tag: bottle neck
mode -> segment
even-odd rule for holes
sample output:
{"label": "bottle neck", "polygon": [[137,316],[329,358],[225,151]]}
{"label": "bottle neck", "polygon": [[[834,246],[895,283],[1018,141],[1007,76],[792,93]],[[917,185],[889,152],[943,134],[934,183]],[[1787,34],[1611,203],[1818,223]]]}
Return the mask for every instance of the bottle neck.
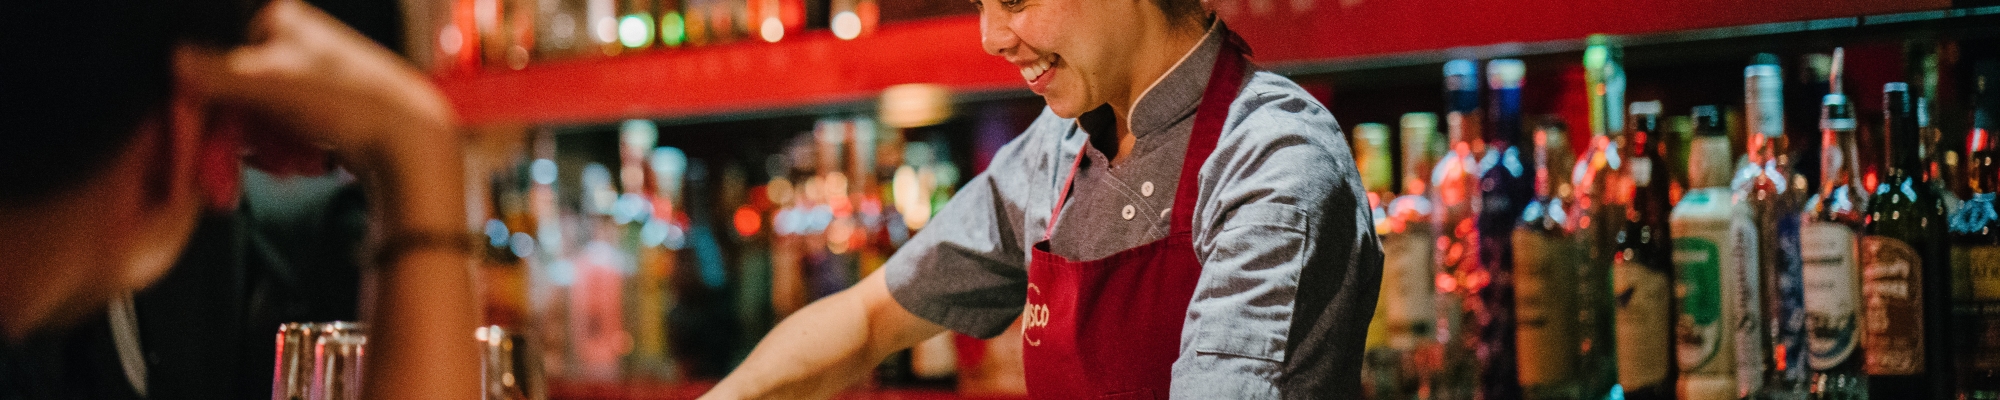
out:
{"label": "bottle neck", "polygon": [[1853,120],[1826,121],[1832,124],[1843,124],[1832,127],[1822,127],[1822,145],[1820,165],[1821,171],[1821,191],[1823,195],[1829,195],[1833,189],[1843,186],[1853,188],[1858,184],[1859,170],[1856,142],[1856,134],[1853,128]]}

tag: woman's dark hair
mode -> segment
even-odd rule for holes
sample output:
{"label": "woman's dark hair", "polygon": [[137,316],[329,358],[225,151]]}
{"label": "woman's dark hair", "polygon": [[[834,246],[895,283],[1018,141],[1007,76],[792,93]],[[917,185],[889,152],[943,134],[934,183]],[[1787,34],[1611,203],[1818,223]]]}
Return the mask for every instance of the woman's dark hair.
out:
{"label": "woman's dark hair", "polygon": [[1209,13],[1202,4],[1202,0],[1154,0],[1154,2],[1171,21],[1178,24],[1202,24],[1206,22]]}
{"label": "woman's dark hair", "polygon": [[175,43],[196,43],[227,48],[244,43],[249,19],[263,0],[109,0],[103,1],[23,0],[0,6],[0,169],[0,204],[36,199],[93,177],[134,135],[135,125],[149,114],[160,113],[172,89],[171,55]]}

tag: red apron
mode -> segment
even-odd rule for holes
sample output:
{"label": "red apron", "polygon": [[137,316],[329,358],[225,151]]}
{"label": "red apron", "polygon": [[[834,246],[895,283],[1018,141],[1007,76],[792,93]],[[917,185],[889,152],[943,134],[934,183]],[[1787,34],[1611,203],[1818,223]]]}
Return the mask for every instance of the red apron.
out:
{"label": "red apron", "polygon": [[1163,399],[1168,396],[1172,365],[1178,357],[1186,310],[1203,269],[1194,250],[1191,229],[1198,192],[1199,171],[1215,147],[1230,106],[1242,85],[1246,61],[1233,40],[1224,42],[1197,110],[1170,215],[1172,228],[1165,238],[1092,261],[1073,261],[1048,252],[1048,239],[1075,177],[1075,166],[1063,184],[1043,240],[1035,245],[1028,271],[1027,307],[1022,325],[1025,377],[1031,399]]}

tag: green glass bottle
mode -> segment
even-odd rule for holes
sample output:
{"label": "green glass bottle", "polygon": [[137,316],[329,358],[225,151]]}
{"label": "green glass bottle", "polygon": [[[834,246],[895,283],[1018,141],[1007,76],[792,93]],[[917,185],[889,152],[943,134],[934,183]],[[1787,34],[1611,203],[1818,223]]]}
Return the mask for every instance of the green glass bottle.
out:
{"label": "green glass bottle", "polygon": [[1863,347],[1871,397],[1890,399],[1944,399],[1949,371],[1937,364],[1938,358],[1944,357],[1943,324],[1948,303],[1946,290],[1947,228],[1943,196],[1928,181],[1923,159],[1917,150],[1919,140],[1914,106],[1907,83],[1895,82],[1884,85],[1885,131],[1890,141],[1888,173],[1870,203],[1861,250],[1865,302]]}

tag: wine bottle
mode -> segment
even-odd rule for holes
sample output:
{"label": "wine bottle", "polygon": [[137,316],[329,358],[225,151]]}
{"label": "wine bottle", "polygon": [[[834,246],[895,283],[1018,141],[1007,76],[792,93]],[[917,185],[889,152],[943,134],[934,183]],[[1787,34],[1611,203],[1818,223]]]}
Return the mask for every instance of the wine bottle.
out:
{"label": "wine bottle", "polygon": [[1583,252],[1581,240],[1576,235],[1576,217],[1568,205],[1575,199],[1567,178],[1574,158],[1566,143],[1567,129],[1558,121],[1550,120],[1538,124],[1532,135],[1532,153],[1534,164],[1534,197],[1522,209],[1521,220],[1511,235],[1514,274],[1517,362],[1524,399],[1583,399],[1579,339],[1579,271],[1575,257]]}
{"label": "wine bottle", "polygon": [[1747,398],[1761,387],[1764,356],[1757,348],[1743,349],[1740,342],[1762,340],[1759,312],[1756,243],[1749,205],[1733,200],[1730,185],[1734,161],[1720,111],[1714,106],[1700,106],[1693,109],[1696,126],[1689,161],[1690,188],[1672,210],[1669,228],[1672,235],[1676,302],[1680,306],[1675,324],[1676,354],[1684,400],[1731,400]]}
{"label": "wine bottle", "polygon": [[1996,212],[1996,193],[2000,191],[2000,139],[1992,135],[1999,129],[2000,95],[1991,85],[2000,83],[2000,59],[1984,59],[1975,63],[1973,119],[1967,139],[1970,161],[1976,168],[1973,190],[1977,193],[1953,215],[1950,222],[1952,241],[1952,283],[1953,311],[1956,337],[1950,353],[1958,356],[1957,397],[1963,399],[2000,399],[2000,212]]}
{"label": "wine bottle", "polygon": [[1625,400],[1677,400],[1674,354],[1673,249],[1667,217],[1670,212],[1668,163],[1662,157],[1663,142],[1659,122],[1660,104],[1656,101],[1631,103],[1630,132],[1625,135],[1624,158],[1632,182],[1629,209],[1620,219],[1624,219],[1624,228],[1617,234],[1612,273],[1614,285],[1617,376]]}
{"label": "wine bottle", "polygon": [[1842,51],[1836,48],[1833,65],[1830,70],[1832,93],[1823,97],[1820,130],[1822,135],[1820,157],[1821,188],[1808,203],[1807,220],[1801,234],[1808,331],[1808,363],[1812,370],[1811,392],[1816,399],[1866,399],[1867,379],[1861,367],[1864,358],[1860,343],[1861,308],[1864,303],[1860,290],[1862,279],[1859,258],[1859,235],[1866,215],[1856,147],[1856,125],[1851,106],[1839,87]]}
{"label": "wine bottle", "polygon": [[1520,377],[1516,368],[1513,261],[1510,234],[1533,195],[1532,177],[1521,159],[1519,146],[1523,145],[1521,100],[1525,63],[1514,59],[1489,60],[1486,73],[1490,95],[1486,112],[1491,115],[1485,130],[1487,149],[1481,160],[1480,196],[1481,202],[1477,223],[1479,233],[1478,259],[1483,278],[1475,276],[1470,284],[1483,285],[1477,291],[1487,314],[1479,353],[1487,369],[1482,375],[1483,396],[1487,399],[1515,399],[1521,397]]}
{"label": "wine bottle", "polygon": [[1478,265],[1479,232],[1476,226],[1480,204],[1479,177],[1484,174],[1478,156],[1485,151],[1479,130],[1483,119],[1480,106],[1478,66],[1473,60],[1454,60],[1444,65],[1447,111],[1445,118],[1449,145],[1433,169],[1430,182],[1435,186],[1428,196],[1437,209],[1432,218],[1432,229],[1439,234],[1435,245],[1438,327],[1441,332],[1443,364],[1432,393],[1434,400],[1471,400],[1478,394],[1484,369],[1477,354],[1482,338],[1482,328],[1486,322],[1485,307],[1477,293],[1490,278]]}
{"label": "wine bottle", "polygon": [[1907,83],[1894,82],[1884,85],[1885,131],[1891,143],[1887,151],[1892,157],[1887,174],[1871,202],[1862,245],[1863,291],[1866,298],[1864,338],[1865,368],[1869,376],[1871,397],[1884,398],[1936,399],[1945,397],[1939,387],[1946,380],[1932,358],[1943,356],[1942,329],[1945,310],[1935,303],[1945,302],[1946,221],[1944,200],[1927,180],[1921,155],[1917,151],[1918,137],[1914,106]]}

